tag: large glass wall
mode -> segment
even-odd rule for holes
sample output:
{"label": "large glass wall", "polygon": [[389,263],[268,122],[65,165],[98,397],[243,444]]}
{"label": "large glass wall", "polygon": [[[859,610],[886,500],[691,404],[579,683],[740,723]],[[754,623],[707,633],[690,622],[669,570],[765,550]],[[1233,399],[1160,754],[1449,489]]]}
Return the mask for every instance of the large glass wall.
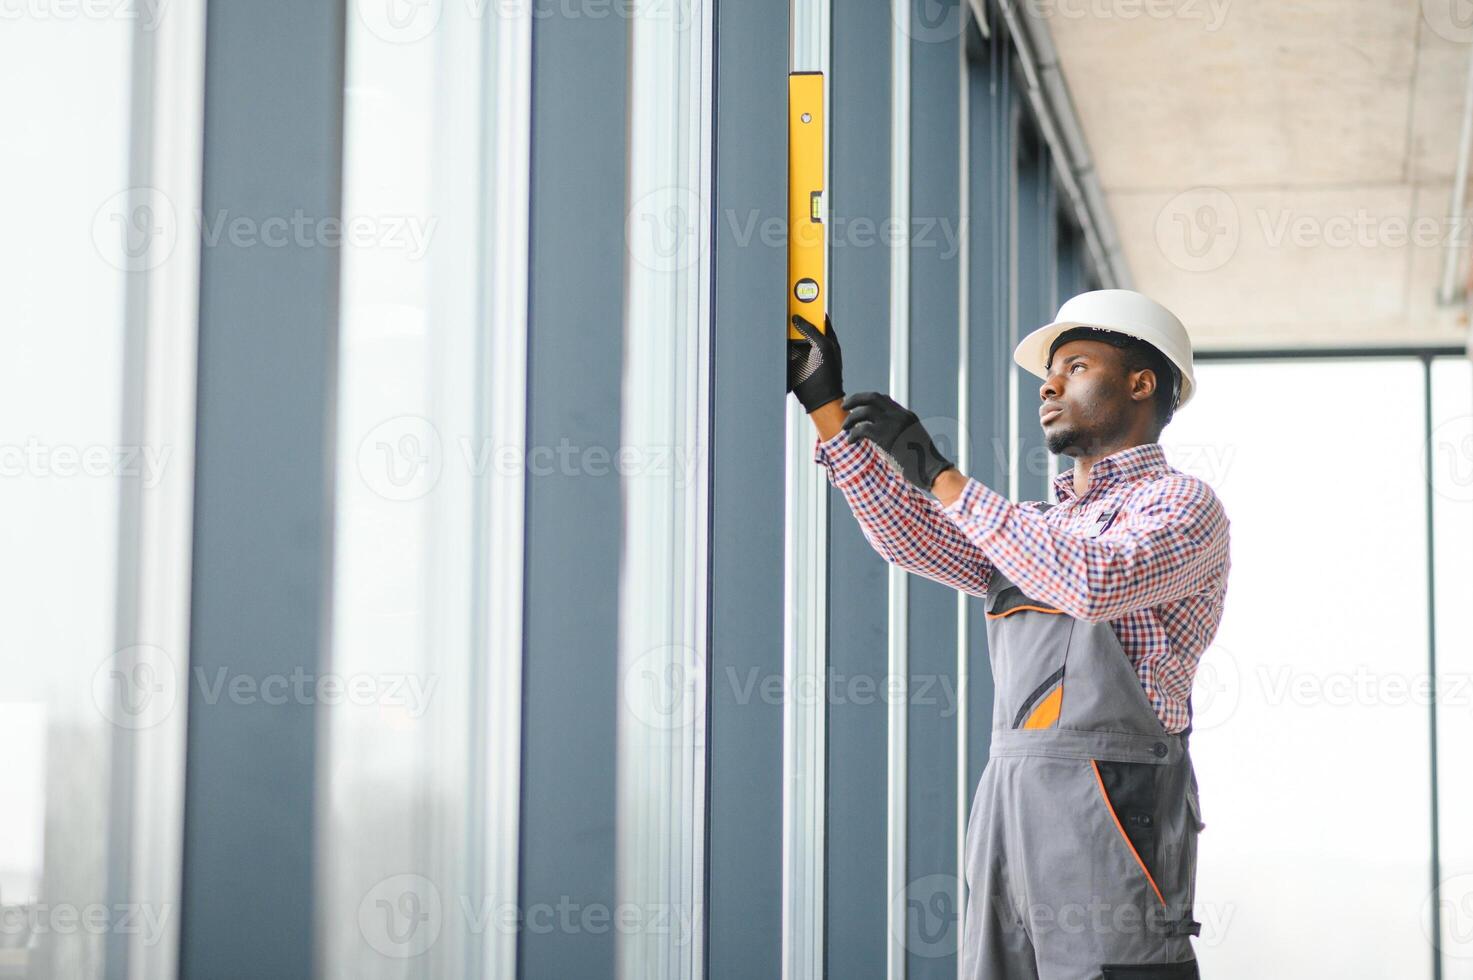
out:
{"label": "large glass wall", "polygon": [[[724,36],[726,79],[781,77],[782,68],[830,68],[833,112],[830,228],[837,327],[851,356],[850,389],[883,388],[970,437],[971,464],[1004,486],[1018,475],[1010,445],[1010,335],[1053,312],[1058,248],[1082,270],[1081,240],[1061,238],[1054,167],[1001,19],[984,34],[969,3],[861,12],[814,0],[757,10],[728,5],[713,39],[712,5],[686,0],[587,17],[550,4],[521,6],[536,98],[507,95],[510,20],[447,5],[404,20],[348,19],[344,224],[365,229],[343,251],[331,676],[360,695],[321,705],[327,749],[321,765],[322,951],[331,976],[742,975],[744,957],[805,974],[823,967],[828,931],[865,934],[865,958],[930,976],[954,972],[960,925],[959,853],[989,718],[957,711],[960,679],[977,646],[956,595],[882,567],[848,524],[812,463],[813,427],[789,399],[750,400],[782,371],[782,274],[785,241],[766,220],[785,213],[784,172],[749,147],[784,141],[750,111],[755,99],[782,122],[782,92],[712,78],[710,46]],[[916,679],[916,699],[858,704],[812,697],[832,661],[845,682],[884,688],[896,671]],[[511,115],[531,120],[533,167],[516,192],[498,142]],[[873,847],[865,866],[834,854],[825,834]],[[792,13],[792,48],[774,64],[756,39],[785,37]],[[525,202],[523,236],[503,238],[509,200]],[[848,593],[837,555],[853,554],[862,592]],[[864,887],[829,888],[841,863]],[[888,141],[874,141],[875,119],[888,113]],[[755,341],[762,321],[773,323],[770,348]],[[913,159],[911,146],[951,147]]]}
{"label": "large glass wall", "polygon": [[[1089,278],[1081,228],[1066,208],[1022,57],[995,7],[905,0],[863,9],[816,0],[720,5],[701,0],[610,6],[513,0],[493,6],[444,4],[296,8],[314,44],[344,40],[342,91],[326,57],[282,127],[250,128],[275,27],[264,14],[215,17],[212,88],[214,193],[236,213],[203,216],[188,177],[149,134],[194,118],[166,86],[190,89],[167,27],[104,18],[7,20],[0,61],[15,91],[40,71],[60,81],[18,105],[19,149],[7,159],[6,212],[42,238],[8,239],[17,356],[6,359],[5,503],[8,589],[15,666],[3,686],[0,731],[15,757],[0,821],[0,899],[5,907],[0,976],[169,976],[176,972],[185,707],[194,749],[187,971],[250,975],[255,942],[301,974],[354,977],[805,975],[828,968],[952,975],[960,942],[963,833],[990,726],[986,648],[972,599],[883,567],[812,463],[812,425],[781,392],[785,189],[782,75],[790,67],[830,71],[830,259],[850,390],[885,388],[926,416],[968,470],[1037,498],[1045,476],[1030,412],[1037,380],[1013,372],[1011,344]],[[191,582],[189,520],[218,531],[237,515],[230,493],[276,462],[238,525],[271,540],[255,555],[239,537],[201,535]],[[200,429],[215,466],[193,496],[194,368],[199,353],[214,414]],[[257,936],[242,917],[286,872],[295,887],[268,921],[291,935]],[[291,402],[277,418],[332,439],[272,445],[253,410]],[[304,317],[251,345],[249,296]],[[322,210],[312,240],[273,245],[301,199]],[[222,672],[189,676],[189,589],[199,598],[193,625]],[[65,929],[67,917],[101,902],[129,922]],[[341,208],[336,200],[337,96],[342,95]],[[180,160],[198,157],[198,131],[170,143]],[[211,261],[205,290],[191,276],[201,249]],[[214,348],[192,346],[202,307]],[[286,339],[302,339],[301,362],[279,354]],[[200,33],[203,4],[180,5]]]}
{"label": "large glass wall", "polygon": [[[570,9],[537,12],[546,90],[583,101],[559,57],[591,70],[587,52],[597,44],[620,79],[626,64],[607,43],[629,30],[630,89],[600,88],[630,115],[545,106],[544,144],[581,149],[556,155],[571,172],[593,165],[603,178],[576,186],[599,207],[581,211],[546,164],[531,187],[528,156],[532,4],[504,4],[494,18],[451,6],[411,23],[349,20],[346,114],[344,224],[385,231],[349,241],[344,254],[332,676],[362,696],[325,704],[323,946],[329,973],[346,977],[509,975],[520,967],[530,975],[695,975],[703,966],[707,438],[710,314],[709,193],[711,8],[692,2],[586,19]],[[628,128],[629,172],[592,163],[594,115],[605,135]],[[557,237],[588,242],[590,228],[617,234],[625,248],[597,244],[586,256],[556,249]],[[593,318],[607,318],[602,356],[588,356]],[[590,289],[587,258],[596,257],[605,291]],[[534,585],[523,635],[523,570]],[[541,247],[557,261],[529,262]]]}
{"label": "large glass wall", "polygon": [[[1431,976],[1434,953],[1433,909],[1441,913],[1445,976],[1468,976],[1468,790],[1458,759],[1467,745],[1468,608],[1470,513],[1469,366],[1466,361],[1437,361],[1428,392],[1423,362],[1407,357],[1203,363],[1198,367],[1199,394],[1166,429],[1162,441],[1173,464],[1208,481],[1222,498],[1232,524],[1232,566],[1222,627],[1197,672],[1193,744],[1204,817],[1196,913],[1204,928],[1197,944],[1204,971],[1246,976],[1272,966],[1273,973],[1348,977]],[[1442,871],[1433,868],[1433,691],[1437,714]],[[1428,540],[1435,543],[1437,666],[1431,672]],[[1425,440],[1427,418],[1432,425],[1431,490]]]}

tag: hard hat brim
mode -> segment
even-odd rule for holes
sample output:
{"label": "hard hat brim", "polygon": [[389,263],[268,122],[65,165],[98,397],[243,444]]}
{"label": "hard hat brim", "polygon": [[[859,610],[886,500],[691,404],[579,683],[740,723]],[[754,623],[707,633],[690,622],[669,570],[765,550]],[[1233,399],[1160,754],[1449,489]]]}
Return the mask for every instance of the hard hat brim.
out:
{"label": "hard hat brim", "polygon": [[[1053,321],[1029,333],[1016,345],[1013,355],[1014,361],[1025,370],[1041,379],[1048,377],[1046,367],[1050,348],[1057,337],[1066,331],[1078,327],[1085,327],[1123,334],[1151,344],[1149,339],[1127,330],[1116,327],[1093,324],[1076,320]],[[1177,404],[1178,408],[1186,403],[1194,392],[1194,385],[1190,376],[1178,368],[1181,378],[1181,388]]]}

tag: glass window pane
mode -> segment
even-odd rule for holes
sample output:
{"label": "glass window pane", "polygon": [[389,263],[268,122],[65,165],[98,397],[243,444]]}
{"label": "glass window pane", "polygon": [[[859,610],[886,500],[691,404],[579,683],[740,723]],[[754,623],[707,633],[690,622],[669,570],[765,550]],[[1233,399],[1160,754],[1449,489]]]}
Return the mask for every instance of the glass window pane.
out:
{"label": "glass window pane", "polygon": [[1162,434],[1172,464],[1212,483],[1232,520],[1231,567],[1223,624],[1197,675],[1192,750],[1201,785],[1202,819],[1196,916],[1204,925],[1197,945],[1204,974],[1230,976],[1429,977],[1432,954],[1418,917],[1429,883],[1429,712],[1416,687],[1428,681],[1421,364],[1408,359],[1203,364],[1198,367],[1199,393]]}
{"label": "glass window pane", "polygon": [[9,232],[0,237],[0,266],[3,270],[5,355],[0,361],[0,573],[0,622],[4,623],[5,672],[0,687],[0,734],[6,753],[0,809],[0,976],[100,978],[115,921],[106,916],[100,929],[76,926],[85,908],[108,909],[119,882],[110,869],[124,857],[111,852],[113,752],[127,730],[112,713],[118,558],[126,253],[120,247],[128,213],[132,18],[60,16],[47,4],[9,10],[0,34],[0,83],[6,92],[4,153],[0,157],[0,204]]}
{"label": "glass window pane", "polygon": [[324,963],[332,978],[479,976],[480,936],[491,920],[479,874],[476,709],[480,627],[477,612],[477,477],[493,464],[478,423],[484,257],[481,220],[487,181],[480,144],[487,94],[479,85],[485,25],[471,8],[449,5],[404,23],[349,16],[346,77],[343,215],[347,234],[342,257],[333,631],[330,669],[338,695],[322,697],[328,747],[320,766],[324,803],[321,824]]}

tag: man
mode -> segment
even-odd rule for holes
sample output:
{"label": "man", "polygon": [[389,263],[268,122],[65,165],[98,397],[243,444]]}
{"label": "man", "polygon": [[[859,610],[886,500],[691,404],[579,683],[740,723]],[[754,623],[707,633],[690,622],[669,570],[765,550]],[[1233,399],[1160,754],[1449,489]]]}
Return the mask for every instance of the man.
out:
{"label": "man", "polygon": [[939,452],[915,414],[876,391],[844,396],[841,352],[835,332],[793,318],[805,341],[790,341],[788,383],[818,428],[815,457],[847,500],[868,542],[891,564],[984,599],[995,695],[989,760],[974,796],[966,840],[967,907],[962,950],[964,977],[1069,980],[1092,978],[1194,978],[1199,975],[1189,937],[1201,931],[1192,917],[1200,810],[1188,743],[1194,670],[1220,623],[1229,567],[1229,522],[1216,495],[1203,481],[1168,467],[1157,439],[1163,427],[1194,392],[1191,346],[1181,322],[1165,308],[1135,291],[1101,290],[1078,295],[1016,346],[1014,361],[1042,379],[1040,421],[1049,450],[1074,461],[1053,483],[1058,503],[1015,502],[961,473]]}

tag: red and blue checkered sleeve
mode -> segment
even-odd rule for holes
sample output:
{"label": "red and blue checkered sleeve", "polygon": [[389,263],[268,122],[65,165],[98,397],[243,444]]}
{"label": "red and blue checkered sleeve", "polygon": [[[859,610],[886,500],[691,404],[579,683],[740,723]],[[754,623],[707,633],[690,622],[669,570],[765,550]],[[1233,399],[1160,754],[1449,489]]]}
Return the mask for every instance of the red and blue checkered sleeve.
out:
{"label": "red and blue checkered sleeve", "polygon": [[901,471],[866,438],[848,444],[844,430],[828,440],[815,443],[814,461],[825,466],[829,482],[843,494],[866,540],[886,561],[902,569],[978,597],[984,595],[993,568],[982,551],[943,512],[940,503],[906,481]]}
{"label": "red and blue checkered sleeve", "polygon": [[961,495],[942,511],[1027,595],[1048,602],[1081,620],[1112,621],[1134,610],[1151,607],[1210,588],[1228,557],[1229,522],[1218,498],[1206,483],[1190,475],[1174,473],[1157,480],[1134,497],[1108,532],[1091,539],[1046,520],[1045,516],[1015,504],[974,480],[969,480]]}

